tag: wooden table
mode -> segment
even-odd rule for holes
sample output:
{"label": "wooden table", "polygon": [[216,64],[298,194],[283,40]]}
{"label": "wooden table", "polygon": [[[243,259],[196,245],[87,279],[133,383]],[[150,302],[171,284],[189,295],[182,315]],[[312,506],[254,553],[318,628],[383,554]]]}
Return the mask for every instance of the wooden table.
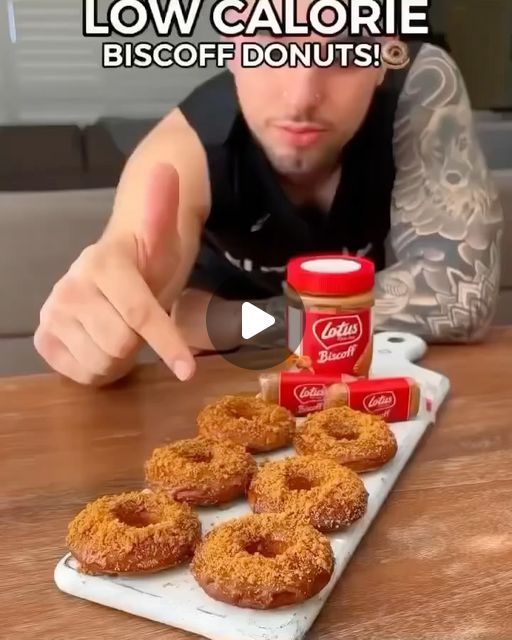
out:
{"label": "wooden table", "polygon": [[[310,634],[310,639],[335,640],[509,640],[512,636],[512,402],[509,398],[512,376],[512,329],[497,329],[483,346],[433,347],[423,363],[446,374],[452,380],[452,394],[435,427],[428,433],[353,559]],[[0,513],[1,637],[10,640],[54,640],[185,639],[188,634],[61,594],[52,581],[53,566],[65,551],[64,540],[67,523],[84,504],[98,495],[141,486],[143,460],[160,442],[194,434],[194,416],[203,403],[226,392],[254,390],[254,373],[230,367],[219,356],[202,359],[196,380],[186,385],[173,381],[162,365],[144,368],[129,381],[107,391],[93,392],[49,375],[0,380]]]}

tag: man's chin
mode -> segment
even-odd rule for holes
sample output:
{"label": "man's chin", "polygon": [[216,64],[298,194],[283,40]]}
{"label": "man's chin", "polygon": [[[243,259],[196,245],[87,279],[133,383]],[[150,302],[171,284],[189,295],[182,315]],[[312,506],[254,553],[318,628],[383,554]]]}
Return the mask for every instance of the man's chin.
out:
{"label": "man's chin", "polygon": [[325,171],[328,165],[310,157],[301,157],[281,157],[275,158],[270,157],[270,162],[275,170],[282,175],[292,178],[303,178],[317,175]]}

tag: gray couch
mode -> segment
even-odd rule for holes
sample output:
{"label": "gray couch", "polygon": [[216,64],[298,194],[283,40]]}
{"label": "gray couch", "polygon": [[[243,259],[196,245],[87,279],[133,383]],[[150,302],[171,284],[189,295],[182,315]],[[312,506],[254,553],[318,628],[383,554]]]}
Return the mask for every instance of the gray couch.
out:
{"label": "gray couch", "polygon": [[[119,156],[107,145],[100,154],[93,144],[105,144],[104,134],[98,131],[88,145],[78,145],[81,159],[67,159],[75,168],[75,174],[68,176],[67,188],[63,190],[40,190],[33,188],[27,191],[5,189],[0,174],[0,376],[39,372],[48,370],[33,348],[32,335],[38,323],[39,310],[54,284],[84,247],[97,240],[113,207],[114,188],[103,184],[106,173],[112,185],[122,166]],[[482,138],[501,196],[507,221],[504,247],[512,247],[512,130],[504,137],[503,126],[507,127],[498,116],[482,117]],[[127,155],[152,125],[152,120],[133,122],[122,119],[110,119],[99,123],[108,133],[123,158]],[[512,324],[512,252],[505,250],[503,260],[502,292],[496,320],[496,324]],[[147,349],[141,355],[141,361],[150,361],[156,357]],[[25,174],[25,184],[30,186],[34,171],[29,167]],[[74,144],[63,145],[68,153]],[[59,170],[58,162],[50,159],[56,166],[53,170]],[[95,166],[94,157],[103,168]],[[50,150],[46,148],[45,153],[51,156]],[[0,147],[0,167],[2,151]]]}

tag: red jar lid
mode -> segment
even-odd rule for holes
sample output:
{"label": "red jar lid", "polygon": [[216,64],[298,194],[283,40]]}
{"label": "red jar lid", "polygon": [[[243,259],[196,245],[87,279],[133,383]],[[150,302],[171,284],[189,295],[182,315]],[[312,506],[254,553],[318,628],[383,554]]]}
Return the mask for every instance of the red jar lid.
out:
{"label": "red jar lid", "polygon": [[296,257],[290,260],[287,267],[287,283],[299,293],[308,293],[314,295],[336,295],[345,296],[361,294],[372,290],[375,283],[375,270],[374,263],[366,258],[356,257],[344,254],[316,254]]}

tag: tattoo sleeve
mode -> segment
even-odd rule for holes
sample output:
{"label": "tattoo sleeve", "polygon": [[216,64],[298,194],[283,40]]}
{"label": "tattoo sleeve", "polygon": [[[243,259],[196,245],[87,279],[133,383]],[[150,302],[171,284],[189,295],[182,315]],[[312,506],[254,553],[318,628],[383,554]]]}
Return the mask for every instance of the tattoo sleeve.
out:
{"label": "tattoo sleeve", "polygon": [[500,249],[503,219],[501,207],[473,126],[471,106],[461,74],[449,56],[434,46],[424,45],[410,71],[398,105],[393,143],[397,173],[393,193],[389,242],[395,262],[377,275],[376,329],[410,331],[432,342],[468,342],[482,338],[492,321],[498,296],[500,277]]}

